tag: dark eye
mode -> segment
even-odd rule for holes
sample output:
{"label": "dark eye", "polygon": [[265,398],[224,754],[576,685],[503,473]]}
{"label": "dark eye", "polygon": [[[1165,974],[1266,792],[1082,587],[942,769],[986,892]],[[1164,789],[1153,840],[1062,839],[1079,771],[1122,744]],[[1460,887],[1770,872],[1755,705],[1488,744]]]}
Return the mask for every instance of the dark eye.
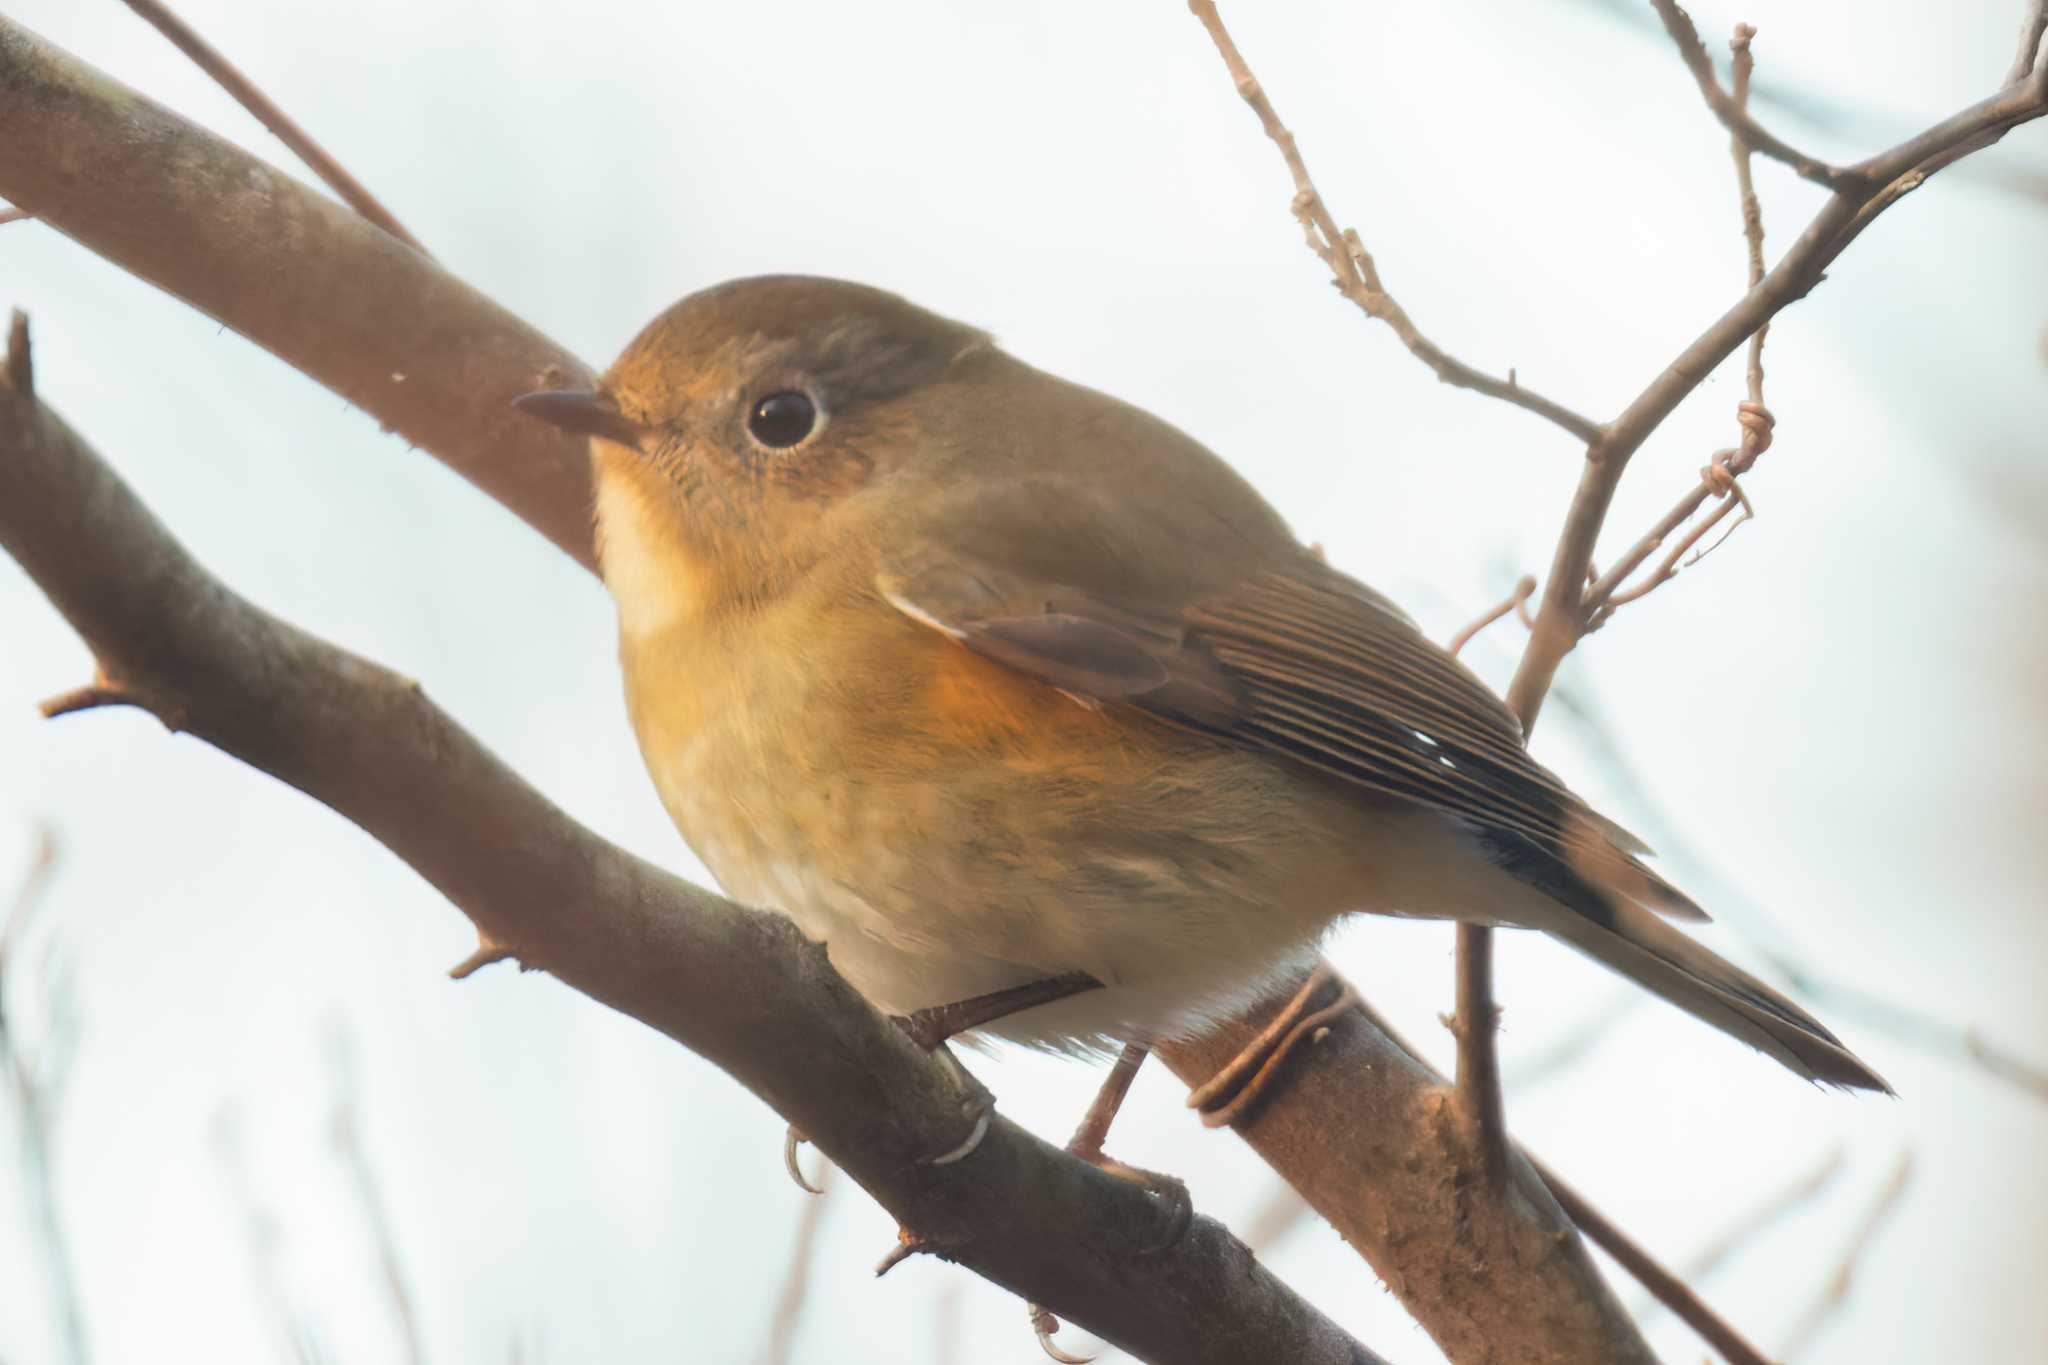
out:
{"label": "dark eye", "polygon": [[816,430],[818,414],[812,399],[801,391],[779,391],[756,401],[747,419],[748,430],[756,441],[769,448],[780,449],[796,446]]}

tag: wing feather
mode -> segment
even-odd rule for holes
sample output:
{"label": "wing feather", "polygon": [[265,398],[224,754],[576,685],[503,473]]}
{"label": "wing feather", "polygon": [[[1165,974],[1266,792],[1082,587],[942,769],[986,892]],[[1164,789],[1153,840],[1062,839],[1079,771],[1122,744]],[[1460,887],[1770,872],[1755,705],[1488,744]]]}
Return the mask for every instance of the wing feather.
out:
{"label": "wing feather", "polygon": [[1695,905],[1636,860],[1642,842],[1593,811],[1527,752],[1518,720],[1499,699],[1385,598],[1308,555],[1191,603],[1146,608],[1063,585],[1038,583],[956,555],[925,550],[887,565],[877,585],[900,610],[990,657],[1094,702],[1128,704],[1175,723],[1308,765],[1373,793],[1432,808],[1476,831],[1485,846],[1524,849],[1624,896],[1684,918],[1706,918]]}

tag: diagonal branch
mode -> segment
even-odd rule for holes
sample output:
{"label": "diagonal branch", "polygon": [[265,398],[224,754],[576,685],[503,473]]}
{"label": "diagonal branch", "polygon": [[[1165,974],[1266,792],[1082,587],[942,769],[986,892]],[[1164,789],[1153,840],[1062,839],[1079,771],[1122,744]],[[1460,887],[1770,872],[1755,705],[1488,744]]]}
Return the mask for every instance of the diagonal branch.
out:
{"label": "diagonal branch", "polygon": [[1347,1365],[1379,1362],[1268,1272],[1219,1223],[1201,1218],[1168,1250],[1151,1254],[1158,1214],[1149,1195],[995,1117],[967,1159],[939,1165],[931,1157],[959,1146],[981,1105],[942,1064],[917,1049],[831,970],[823,951],[779,916],[744,909],[665,873],[583,829],[528,786],[428,700],[417,684],[308,635],[250,605],[198,566],[69,428],[30,394],[0,386],[0,540],[85,640],[112,686],[161,717],[329,805],[395,852],[474,920],[480,935],[711,1059],[798,1126],[934,1252],[1069,1317],[1144,1359],[1238,1364],[1277,1358]]}
{"label": "diagonal branch", "polygon": [[260,89],[161,0],[123,0],[132,11],[154,27],[207,74],[278,139],[357,213],[400,241],[425,254],[423,245],[359,182]]}
{"label": "diagonal branch", "polygon": [[334,202],[0,16],[0,195],[81,244],[254,341],[377,419],[384,428],[428,450],[586,566],[593,568],[587,443],[513,413],[510,400],[536,387],[574,387],[590,373],[581,361],[424,257]]}

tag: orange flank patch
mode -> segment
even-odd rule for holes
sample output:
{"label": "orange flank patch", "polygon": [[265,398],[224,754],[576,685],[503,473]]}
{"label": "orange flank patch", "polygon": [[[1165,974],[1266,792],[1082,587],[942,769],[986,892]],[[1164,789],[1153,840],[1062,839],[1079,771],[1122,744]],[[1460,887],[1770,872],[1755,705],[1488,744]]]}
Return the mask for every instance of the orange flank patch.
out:
{"label": "orange flank patch", "polygon": [[1143,721],[1127,713],[1114,715],[1084,704],[1046,683],[984,658],[958,642],[933,635],[925,698],[934,733],[948,743],[1054,753],[1075,747],[1100,754],[1107,746],[1134,738]]}

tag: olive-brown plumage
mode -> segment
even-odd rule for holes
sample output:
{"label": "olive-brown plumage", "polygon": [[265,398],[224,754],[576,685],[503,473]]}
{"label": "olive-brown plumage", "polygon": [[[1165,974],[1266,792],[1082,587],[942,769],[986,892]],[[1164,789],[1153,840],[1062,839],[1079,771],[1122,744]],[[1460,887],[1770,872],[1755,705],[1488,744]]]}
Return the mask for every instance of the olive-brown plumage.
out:
{"label": "olive-brown plumage", "polygon": [[731,894],[790,914],[879,1007],[901,1013],[1081,971],[1106,986],[992,1024],[993,1033],[1055,1047],[1183,1035],[1249,1003],[1307,958],[1331,921],[1352,911],[1474,919],[1545,929],[1805,1076],[1848,1086],[1883,1086],[1811,1016],[1651,913],[1700,919],[1698,908],[1640,861],[1645,849],[1529,757],[1513,715],[1388,601],[1307,551],[1249,485],[1199,444],[1142,411],[1029,368],[976,331],[862,286],[798,276],[737,281],[684,299],[637,337],[592,396],[537,396],[536,411],[594,436],[601,563],[618,607],[629,708],[650,773],[681,832]]}

